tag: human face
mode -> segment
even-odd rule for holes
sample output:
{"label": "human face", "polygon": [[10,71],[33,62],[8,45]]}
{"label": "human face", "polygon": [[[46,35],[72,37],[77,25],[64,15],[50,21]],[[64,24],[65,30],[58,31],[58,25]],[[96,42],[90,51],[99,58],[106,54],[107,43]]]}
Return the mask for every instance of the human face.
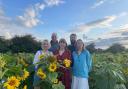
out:
{"label": "human face", "polygon": [[60,41],[59,44],[60,48],[65,49],[66,47],[66,42],[62,41]]}
{"label": "human face", "polygon": [[48,50],[50,47],[50,45],[48,41],[43,41],[42,46],[43,51],[44,50]]}
{"label": "human face", "polygon": [[56,41],[57,39],[57,34],[53,33],[55,34],[52,34],[52,37],[51,37],[53,41]]}
{"label": "human face", "polygon": [[82,50],[84,46],[84,44],[82,40],[77,40],[77,43],[76,44],[77,50]]}
{"label": "human face", "polygon": [[76,35],[72,35],[71,34],[70,39],[71,44],[74,44],[76,41]]}

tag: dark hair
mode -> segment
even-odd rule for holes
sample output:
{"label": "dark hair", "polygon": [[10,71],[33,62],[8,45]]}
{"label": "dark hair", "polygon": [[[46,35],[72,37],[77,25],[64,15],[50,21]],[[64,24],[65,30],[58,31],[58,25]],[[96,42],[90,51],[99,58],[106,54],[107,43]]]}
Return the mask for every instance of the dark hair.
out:
{"label": "dark hair", "polygon": [[76,34],[74,33],[69,36],[71,37],[72,36],[76,36]]}

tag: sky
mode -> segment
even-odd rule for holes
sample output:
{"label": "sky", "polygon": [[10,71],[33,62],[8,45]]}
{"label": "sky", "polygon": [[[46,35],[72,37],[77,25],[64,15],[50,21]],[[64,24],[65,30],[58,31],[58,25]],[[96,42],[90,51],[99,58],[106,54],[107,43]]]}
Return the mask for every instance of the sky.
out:
{"label": "sky", "polygon": [[106,46],[117,42],[125,44],[123,45],[128,45],[128,4],[127,6],[128,0],[0,0],[0,36],[3,36],[8,39],[11,38],[16,35],[24,35],[29,34],[33,35],[37,39],[41,40],[45,39],[49,39],[50,41],[51,35],[55,31],[58,35],[58,39],[63,38],[65,38],[69,43],[69,37],[71,33],[76,33],[78,37],[78,38],[82,39],[86,42],[96,42],[96,44],[102,46]]}

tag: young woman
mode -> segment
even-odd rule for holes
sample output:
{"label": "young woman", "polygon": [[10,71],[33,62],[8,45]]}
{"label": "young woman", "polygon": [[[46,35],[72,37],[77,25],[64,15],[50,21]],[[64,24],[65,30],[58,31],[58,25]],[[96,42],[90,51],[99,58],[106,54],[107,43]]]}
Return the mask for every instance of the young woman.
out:
{"label": "young woman", "polygon": [[[34,58],[33,64],[35,64],[39,62],[40,61],[39,56],[42,54],[48,55],[52,55],[52,51],[51,53],[48,49],[50,48],[50,42],[49,44],[48,40],[44,40],[42,43],[41,48],[42,46],[42,49],[37,51]],[[36,84],[37,81],[41,79],[35,74],[34,79],[34,84],[33,82],[34,89],[39,89],[41,88],[37,85]],[[35,68],[35,73],[37,71],[38,67],[38,65],[36,65]]]}
{"label": "young woman", "polygon": [[73,73],[72,82],[72,88],[70,89],[89,89],[88,80],[88,76],[89,78],[88,74],[91,69],[92,63],[91,55],[90,55],[89,51],[85,49],[83,41],[80,39],[78,41],[77,39],[76,46],[76,51],[74,51],[72,55],[73,57],[73,65],[72,69]]}
{"label": "young woman", "polygon": [[[71,54],[69,50],[67,48],[67,43],[65,39],[60,39],[59,44],[59,49],[54,52],[54,54],[57,58],[58,61],[64,61],[64,59],[68,59],[71,60]],[[61,68],[57,70],[63,73],[63,75],[59,78],[60,82],[61,80],[64,85],[65,85],[65,89],[71,89],[71,77],[70,70],[69,69]]]}

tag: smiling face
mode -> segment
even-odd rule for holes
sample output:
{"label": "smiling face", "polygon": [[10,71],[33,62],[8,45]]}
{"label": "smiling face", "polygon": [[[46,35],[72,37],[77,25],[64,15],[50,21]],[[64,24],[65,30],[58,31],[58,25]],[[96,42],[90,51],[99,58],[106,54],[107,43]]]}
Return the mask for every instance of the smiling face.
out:
{"label": "smiling face", "polygon": [[44,50],[48,50],[50,47],[50,42],[49,44],[48,40],[44,40],[42,43],[42,49]]}
{"label": "smiling face", "polygon": [[83,50],[84,48],[84,44],[82,40],[80,39],[78,40],[77,40],[76,44],[77,50]]}
{"label": "smiling face", "polygon": [[59,44],[60,48],[61,48],[65,49],[67,45],[67,43],[65,39],[60,39]]}

